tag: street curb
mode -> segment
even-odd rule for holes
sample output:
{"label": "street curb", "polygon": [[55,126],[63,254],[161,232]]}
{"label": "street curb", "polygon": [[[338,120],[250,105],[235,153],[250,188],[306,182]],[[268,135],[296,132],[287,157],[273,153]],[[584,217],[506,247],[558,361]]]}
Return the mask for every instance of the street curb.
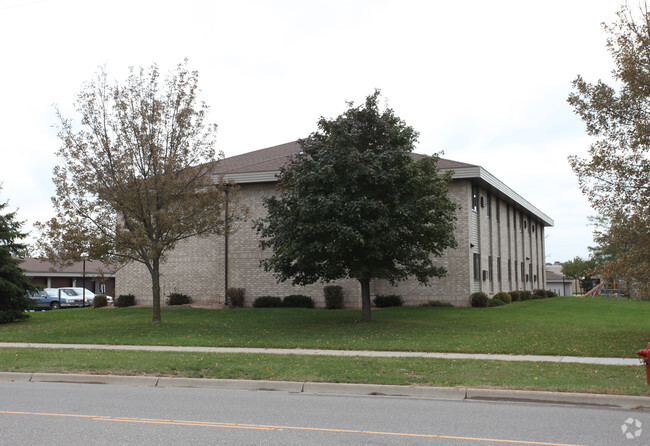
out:
{"label": "street curb", "polygon": [[159,378],[150,376],[133,376],[111,375],[66,374],[46,373],[33,373],[30,382],[57,383],[95,384],[123,385],[132,386],[156,386]]}
{"label": "street curb", "polygon": [[301,382],[279,381],[257,380],[238,380],[220,379],[198,378],[184,378],[160,377],[156,386],[161,387],[202,388],[232,390],[272,391],[281,391],[297,393],[302,393],[304,384]]}
{"label": "street curb", "polygon": [[28,382],[31,380],[33,373],[28,373],[0,372],[0,382]]}
{"label": "street curb", "polygon": [[72,374],[0,372],[0,382],[100,384],[171,388],[198,388],[219,390],[279,391],[295,393],[334,395],[382,396],[461,401],[466,400],[505,401],[598,406],[632,409],[650,410],[650,397],[618,395],[514,390],[504,389],[483,389],[479,388],[410,386],[365,384],[301,382],[257,380],[240,380],[170,377]]}
{"label": "street curb", "polygon": [[325,383],[305,382],[303,391],[304,393],[319,394],[338,394],[355,395],[378,396],[386,396],[454,400],[463,400],[466,396],[466,388],[411,386],[385,385],[365,384],[337,383]]}
{"label": "street curb", "polygon": [[619,395],[576,393],[556,392],[492,389],[468,388],[466,399],[471,400],[490,400],[547,403],[552,403],[597,406],[615,407],[627,409],[650,409],[650,397]]}

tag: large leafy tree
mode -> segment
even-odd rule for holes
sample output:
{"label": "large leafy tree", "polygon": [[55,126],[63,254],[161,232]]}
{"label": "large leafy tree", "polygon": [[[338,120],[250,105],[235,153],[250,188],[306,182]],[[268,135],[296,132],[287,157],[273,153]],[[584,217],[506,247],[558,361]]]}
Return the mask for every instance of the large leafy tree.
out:
{"label": "large leafy tree", "polygon": [[624,280],[629,286],[647,294],[650,290],[647,271],[650,271],[650,141],[650,14],[646,5],[636,14],[626,6],[619,12],[617,21],[610,25],[603,25],[608,35],[607,46],[614,60],[613,87],[600,80],[594,84],[589,83],[579,76],[573,83],[574,90],[567,100],[585,123],[589,135],[593,136],[595,141],[591,146],[587,157],[571,156],[569,161],[578,178],[579,184],[594,209],[611,224],[597,234],[601,243],[600,250],[609,253],[607,262],[600,266],[600,272],[608,279]]}
{"label": "large leafy tree", "polygon": [[594,258],[584,260],[577,255],[574,259],[564,262],[562,266],[562,274],[571,279],[580,281],[580,285],[584,292],[589,291],[588,287],[591,282],[591,272],[597,264]]}
{"label": "large leafy tree", "polygon": [[27,318],[28,314],[24,312],[32,306],[31,299],[26,296],[28,292],[35,289],[20,267],[20,256],[25,256],[27,248],[20,240],[27,235],[21,232],[22,222],[16,220],[16,212],[3,213],[8,205],[8,202],[0,203],[0,323],[10,322]]}
{"label": "large leafy tree", "polygon": [[320,281],[326,282],[344,278],[357,279],[361,285],[362,320],[371,320],[370,303],[370,280],[385,279],[393,283],[413,276],[423,284],[431,278],[445,276],[445,268],[435,264],[433,259],[455,244],[453,233],[456,207],[447,195],[451,172],[441,174],[436,168],[437,156],[413,158],[412,151],[418,135],[388,108],[381,110],[378,105],[380,94],[377,90],[359,107],[349,102],[347,111],[335,119],[320,118],[317,131],[299,142],[303,150],[281,173],[278,182],[278,195],[263,198],[268,215],[256,224],[261,240],[261,247],[271,249],[273,254],[263,262],[265,269],[274,272],[280,281],[291,279],[294,285],[304,285]]}
{"label": "large leafy tree", "polygon": [[605,217],[598,220],[594,234],[594,239],[596,246],[590,248],[597,265],[596,269],[604,279],[616,284],[620,288],[624,288],[629,295],[636,298],[650,296],[650,258],[647,250],[650,249],[650,239],[649,222],[641,220],[638,215],[620,215],[620,217]]}
{"label": "large leafy tree", "polygon": [[[50,258],[78,259],[85,250],[93,258],[119,263],[138,262],[146,267],[151,276],[153,303],[153,323],[161,322],[160,264],[179,241],[193,237],[219,233],[224,230],[224,184],[213,184],[211,167],[216,158],[214,145],[216,126],[204,123],[208,106],[198,99],[198,72],[188,70],[186,61],[162,81],[156,64],[148,69],[132,69],[126,81],[110,84],[104,71],[83,87],[75,106],[80,116],[80,125],[76,126],[59,112],[60,124],[59,137],[63,143],[58,153],[60,162],[53,172],[57,195],[53,199],[57,216],[41,226],[44,233],[40,244]],[[236,207],[230,205],[230,212],[236,212]]]}

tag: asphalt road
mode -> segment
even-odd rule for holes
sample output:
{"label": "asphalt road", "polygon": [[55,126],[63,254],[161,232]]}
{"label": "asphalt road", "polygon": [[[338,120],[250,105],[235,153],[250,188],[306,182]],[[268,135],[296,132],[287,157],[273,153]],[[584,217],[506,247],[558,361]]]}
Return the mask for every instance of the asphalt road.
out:
{"label": "asphalt road", "polygon": [[650,443],[650,411],[521,402],[457,401],[377,396],[320,395],[279,391],[258,391],[101,385],[93,384],[0,382],[0,445],[122,445],[212,444],[217,445],[399,445],[520,445],[645,445]]}

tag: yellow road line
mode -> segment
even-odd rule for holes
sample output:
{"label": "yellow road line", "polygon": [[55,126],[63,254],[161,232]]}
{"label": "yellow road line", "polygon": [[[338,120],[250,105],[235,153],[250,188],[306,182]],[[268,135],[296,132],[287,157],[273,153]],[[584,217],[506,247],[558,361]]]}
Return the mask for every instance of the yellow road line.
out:
{"label": "yellow road line", "polygon": [[374,431],[343,429],[309,427],[264,425],[216,422],[138,418],[70,414],[8,411],[0,411],[0,414],[80,418],[89,419],[93,421],[106,421],[132,423],[156,424],[224,428],[281,431],[286,430],[327,432],[371,435],[434,438],[471,441],[529,445],[552,446],[581,446],[573,444],[555,443],[487,438],[408,433]]}

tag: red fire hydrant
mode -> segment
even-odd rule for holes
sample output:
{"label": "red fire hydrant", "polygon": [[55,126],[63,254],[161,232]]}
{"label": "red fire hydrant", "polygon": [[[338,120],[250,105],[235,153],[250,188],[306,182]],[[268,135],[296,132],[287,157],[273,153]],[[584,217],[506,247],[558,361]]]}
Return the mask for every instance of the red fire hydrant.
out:
{"label": "red fire hydrant", "polygon": [[646,349],[642,349],[637,351],[637,355],[639,355],[642,357],[641,359],[644,364],[645,364],[646,368],[647,384],[650,385],[650,343],[648,343],[648,345]]}

